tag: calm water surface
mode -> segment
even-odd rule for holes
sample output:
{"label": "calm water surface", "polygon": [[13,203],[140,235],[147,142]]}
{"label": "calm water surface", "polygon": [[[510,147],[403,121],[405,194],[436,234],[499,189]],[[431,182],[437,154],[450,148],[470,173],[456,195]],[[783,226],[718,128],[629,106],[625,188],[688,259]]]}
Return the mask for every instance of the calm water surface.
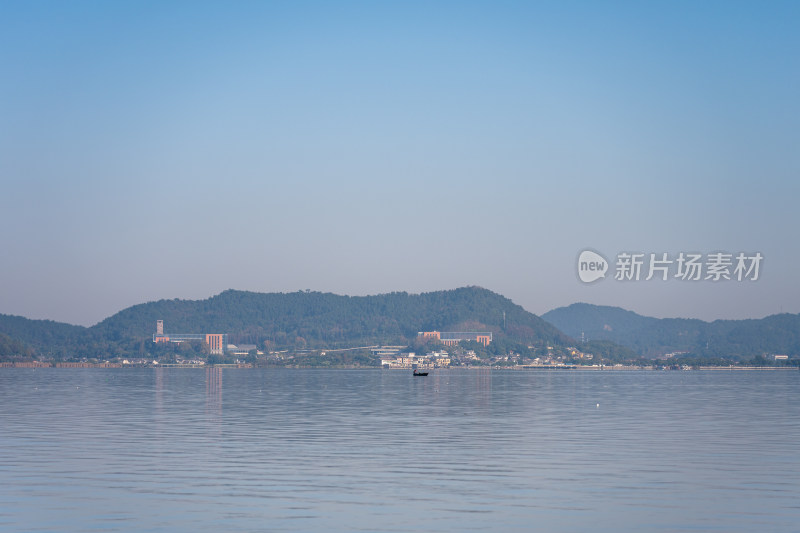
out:
{"label": "calm water surface", "polygon": [[800,372],[569,372],[458,370],[432,372],[427,378],[414,378],[406,371],[177,369],[0,369],[0,531],[555,531],[655,531],[800,532]]}

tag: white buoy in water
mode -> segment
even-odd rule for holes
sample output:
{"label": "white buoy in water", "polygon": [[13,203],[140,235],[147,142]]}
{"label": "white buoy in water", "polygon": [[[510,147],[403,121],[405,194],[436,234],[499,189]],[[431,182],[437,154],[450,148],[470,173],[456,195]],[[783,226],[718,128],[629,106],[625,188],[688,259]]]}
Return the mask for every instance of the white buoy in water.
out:
{"label": "white buoy in water", "polygon": [[597,403],[596,406],[596,408],[599,408],[599,403]]}

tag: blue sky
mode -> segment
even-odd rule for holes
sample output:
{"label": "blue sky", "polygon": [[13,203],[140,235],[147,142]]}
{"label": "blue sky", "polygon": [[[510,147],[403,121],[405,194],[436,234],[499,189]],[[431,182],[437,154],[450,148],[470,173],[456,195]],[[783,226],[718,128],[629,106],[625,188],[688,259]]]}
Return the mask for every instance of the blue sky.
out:
{"label": "blue sky", "polygon": [[[737,2],[612,3],[586,2],[2,2],[0,10],[0,182],[0,312],[90,325],[129,305],[164,298],[206,298],[228,288],[266,292],[308,289],[356,295],[402,290],[414,292],[478,285],[500,292],[536,314],[578,301],[623,307],[654,316],[741,318],[800,311],[798,227],[800,190],[800,4]],[[765,262],[758,282],[578,282],[575,261],[587,246],[612,259],[619,252],[762,252]]]}

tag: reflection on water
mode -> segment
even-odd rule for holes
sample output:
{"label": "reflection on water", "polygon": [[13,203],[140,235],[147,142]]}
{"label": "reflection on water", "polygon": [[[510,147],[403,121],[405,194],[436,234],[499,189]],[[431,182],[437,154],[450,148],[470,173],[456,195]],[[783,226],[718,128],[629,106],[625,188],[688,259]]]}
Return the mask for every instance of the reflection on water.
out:
{"label": "reflection on water", "polygon": [[205,368],[206,376],[206,410],[209,415],[213,415],[220,419],[222,414],[222,386],[223,368]]}
{"label": "reflection on water", "polygon": [[436,370],[423,379],[402,371],[163,369],[2,369],[0,375],[0,530],[17,531],[355,531],[530,531],[687,531],[795,531],[800,509],[800,462],[796,453],[800,435],[799,372],[537,372]]}

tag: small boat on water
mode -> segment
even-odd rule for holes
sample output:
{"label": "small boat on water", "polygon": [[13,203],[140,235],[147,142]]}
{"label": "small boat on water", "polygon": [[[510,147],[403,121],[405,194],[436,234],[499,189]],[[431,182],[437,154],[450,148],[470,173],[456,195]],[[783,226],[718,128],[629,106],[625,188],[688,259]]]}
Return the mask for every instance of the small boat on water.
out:
{"label": "small boat on water", "polygon": [[416,369],[413,370],[413,375],[416,376],[427,376],[428,374],[428,372],[420,372]]}

